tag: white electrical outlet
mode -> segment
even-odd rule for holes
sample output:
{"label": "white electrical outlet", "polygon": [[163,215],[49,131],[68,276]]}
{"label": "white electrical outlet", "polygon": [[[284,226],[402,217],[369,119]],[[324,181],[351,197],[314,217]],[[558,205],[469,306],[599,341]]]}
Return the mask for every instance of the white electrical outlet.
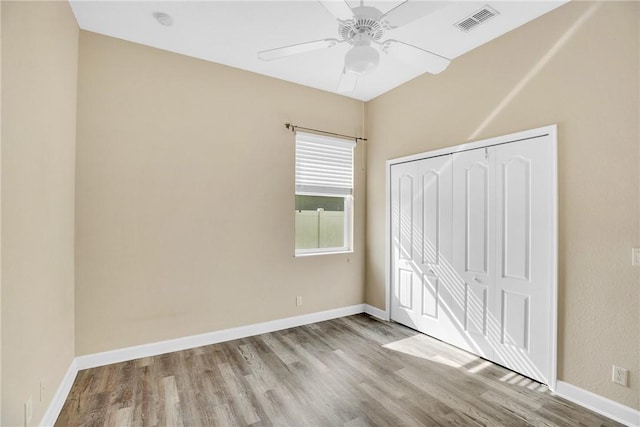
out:
{"label": "white electrical outlet", "polygon": [[628,373],[627,369],[623,368],[613,365],[612,378],[612,382],[619,384],[623,386],[627,386]]}
{"label": "white electrical outlet", "polygon": [[30,396],[28,400],[25,402],[24,407],[24,411],[25,427],[31,422],[33,409],[32,401],[32,397]]}
{"label": "white electrical outlet", "polygon": [[296,299],[296,306],[301,306],[302,304],[302,298],[301,296],[297,296]]}
{"label": "white electrical outlet", "polygon": [[632,265],[635,266],[640,266],[640,248],[632,248]]}

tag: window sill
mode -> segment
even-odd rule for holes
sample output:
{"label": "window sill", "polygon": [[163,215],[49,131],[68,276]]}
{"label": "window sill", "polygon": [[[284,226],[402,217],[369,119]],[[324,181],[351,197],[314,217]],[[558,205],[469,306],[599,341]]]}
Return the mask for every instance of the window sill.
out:
{"label": "window sill", "polygon": [[335,250],[323,252],[317,252],[299,253],[295,253],[294,256],[296,258],[311,257],[315,256],[328,255],[349,254],[351,254],[355,252],[351,249],[347,250]]}

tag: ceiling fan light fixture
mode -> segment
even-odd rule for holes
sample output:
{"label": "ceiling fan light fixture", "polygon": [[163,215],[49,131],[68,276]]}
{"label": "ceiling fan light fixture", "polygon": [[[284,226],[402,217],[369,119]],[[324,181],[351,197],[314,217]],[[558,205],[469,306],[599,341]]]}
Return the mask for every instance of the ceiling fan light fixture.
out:
{"label": "ceiling fan light fixture", "polygon": [[368,43],[365,42],[356,44],[349,50],[345,56],[345,67],[347,71],[360,75],[369,73],[376,69],[379,63],[380,55],[377,49],[376,49]]}

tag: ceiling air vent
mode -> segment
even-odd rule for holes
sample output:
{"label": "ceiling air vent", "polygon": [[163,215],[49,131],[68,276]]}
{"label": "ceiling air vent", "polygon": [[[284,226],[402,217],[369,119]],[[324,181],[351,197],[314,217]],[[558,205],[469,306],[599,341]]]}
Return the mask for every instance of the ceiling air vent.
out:
{"label": "ceiling air vent", "polygon": [[466,17],[454,25],[464,32],[467,32],[481,24],[485,22],[499,14],[496,10],[486,5],[481,9]]}

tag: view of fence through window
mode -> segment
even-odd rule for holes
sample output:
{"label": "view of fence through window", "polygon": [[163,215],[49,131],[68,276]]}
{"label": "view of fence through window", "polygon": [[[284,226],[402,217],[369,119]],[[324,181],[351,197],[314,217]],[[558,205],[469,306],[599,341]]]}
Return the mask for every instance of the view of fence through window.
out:
{"label": "view of fence through window", "polygon": [[296,243],[296,249],[331,248],[341,248],[345,246],[345,235],[344,231],[345,223],[345,197],[337,197],[296,195],[295,229]]}

